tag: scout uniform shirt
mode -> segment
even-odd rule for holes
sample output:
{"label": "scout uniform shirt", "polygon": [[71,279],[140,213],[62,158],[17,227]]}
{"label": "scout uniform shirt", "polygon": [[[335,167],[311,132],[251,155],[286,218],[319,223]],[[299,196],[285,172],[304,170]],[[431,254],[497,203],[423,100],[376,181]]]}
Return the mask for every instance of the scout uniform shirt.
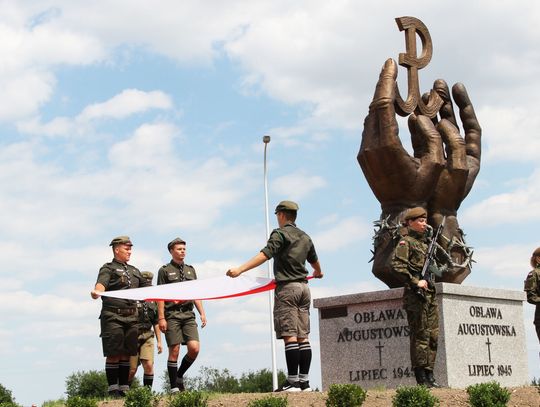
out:
{"label": "scout uniform shirt", "polygon": [[[195,270],[192,266],[184,263],[182,264],[178,264],[172,260],[166,265],[162,266],[158,272],[157,284],[159,285],[179,282],[191,280],[196,280],[197,278]],[[165,314],[178,310],[184,312],[193,310],[193,301],[176,302],[174,301],[165,301]]]}
{"label": "scout uniform shirt", "polygon": [[[135,267],[126,263],[118,262],[115,258],[112,261],[103,265],[98,273],[97,282],[103,285],[106,291],[122,290],[132,288],[145,287],[150,285],[142,275],[140,271]],[[136,301],[132,300],[101,296],[103,309],[110,308],[122,309],[131,308],[135,309],[136,305]]]}
{"label": "scout uniform shirt", "polygon": [[305,264],[306,260],[310,263],[315,263],[318,259],[313,243],[310,237],[293,223],[288,223],[281,228],[273,229],[266,246],[260,251],[269,259],[274,258],[274,274],[276,283],[282,283],[296,281],[305,281],[308,274]]}

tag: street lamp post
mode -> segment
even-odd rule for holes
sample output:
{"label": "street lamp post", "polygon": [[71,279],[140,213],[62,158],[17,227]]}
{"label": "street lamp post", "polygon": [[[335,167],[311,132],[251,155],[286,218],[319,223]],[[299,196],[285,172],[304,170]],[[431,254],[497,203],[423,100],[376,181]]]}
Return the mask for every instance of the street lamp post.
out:
{"label": "street lamp post", "polygon": [[[269,291],[268,296],[269,301],[270,317],[271,354],[272,360],[272,378],[273,390],[278,389],[278,382],[276,362],[276,346],[274,336],[273,304],[273,295],[272,291]],[[263,136],[264,148],[264,181],[265,203],[266,236],[267,240],[269,237],[270,231],[269,222],[268,199],[267,167],[266,163],[267,147],[271,139],[272,138],[268,135]],[[267,261],[267,273],[269,278],[273,278],[273,274],[271,268],[272,260]]]}

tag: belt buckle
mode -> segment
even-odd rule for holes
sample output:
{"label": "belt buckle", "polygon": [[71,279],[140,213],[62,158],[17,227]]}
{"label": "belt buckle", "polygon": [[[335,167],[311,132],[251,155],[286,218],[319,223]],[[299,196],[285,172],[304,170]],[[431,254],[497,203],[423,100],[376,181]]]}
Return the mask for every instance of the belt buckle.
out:
{"label": "belt buckle", "polygon": [[118,311],[119,314],[124,316],[128,316],[133,315],[135,310],[131,308],[119,308]]}

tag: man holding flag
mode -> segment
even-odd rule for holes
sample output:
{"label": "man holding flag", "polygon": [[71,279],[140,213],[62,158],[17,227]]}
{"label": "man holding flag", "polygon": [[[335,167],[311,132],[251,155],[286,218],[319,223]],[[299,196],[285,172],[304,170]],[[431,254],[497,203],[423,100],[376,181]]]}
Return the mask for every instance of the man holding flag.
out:
{"label": "man holding flag", "polygon": [[307,281],[308,272],[304,264],[308,261],[314,270],[313,277],[322,278],[323,276],[317,254],[311,238],[296,226],[295,222],[299,206],[293,201],[281,201],[275,211],[279,227],[272,232],[265,247],[255,256],[240,266],[228,270],[226,274],[231,277],[237,277],[247,271],[257,267],[270,259],[274,257],[274,274],[276,285],[274,296],[274,321],[276,337],[285,341],[285,355],[288,373],[287,380],[275,391],[286,391],[290,392],[311,391],[309,383],[309,371],[312,355],[308,334],[310,330],[309,311],[311,303],[311,296]]}

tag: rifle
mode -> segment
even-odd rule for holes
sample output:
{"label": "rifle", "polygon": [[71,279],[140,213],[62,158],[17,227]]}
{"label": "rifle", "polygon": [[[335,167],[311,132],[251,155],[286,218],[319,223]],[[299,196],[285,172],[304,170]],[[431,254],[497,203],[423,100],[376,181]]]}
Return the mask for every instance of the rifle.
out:
{"label": "rifle", "polygon": [[[428,282],[428,286],[432,285],[433,279],[433,274],[429,266],[434,259],[435,254],[437,247],[437,242],[438,238],[441,234],[444,228],[446,216],[444,216],[441,223],[437,228],[436,231],[431,240],[427,250],[425,259],[421,273],[420,280],[425,280]],[[423,288],[417,287],[416,294],[421,297],[423,301],[426,301],[425,292]]]}

